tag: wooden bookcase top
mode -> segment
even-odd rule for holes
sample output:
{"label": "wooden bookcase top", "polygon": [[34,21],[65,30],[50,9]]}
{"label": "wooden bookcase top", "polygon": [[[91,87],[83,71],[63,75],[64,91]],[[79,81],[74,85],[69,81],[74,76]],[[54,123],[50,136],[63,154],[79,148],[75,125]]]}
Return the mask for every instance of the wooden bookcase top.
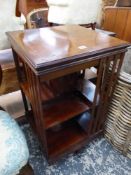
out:
{"label": "wooden bookcase top", "polygon": [[44,69],[49,68],[67,63],[70,63],[75,62],[81,60],[81,58],[84,59],[84,55],[86,58],[90,57],[90,58],[94,56],[99,55],[104,52],[108,52],[112,50],[122,49],[123,48],[127,47],[128,43],[119,39],[112,37],[108,36],[105,34],[88,29],[77,25],[68,25],[66,26],[61,26],[45,28],[35,29],[22,31],[8,32],[7,34],[15,51],[27,62],[30,67],[33,67],[34,70]]}
{"label": "wooden bookcase top", "polygon": [[[90,140],[103,132],[104,124],[107,112],[107,107],[112,97],[114,88],[118,77],[126,49],[129,44],[126,42],[116,38],[110,37],[105,34],[75,25],[71,25],[67,26],[60,26],[54,27],[12,32],[7,32],[13,49],[13,53],[23,98],[27,118],[37,134],[42,144],[43,151],[49,161],[53,161],[66,154],[72,152],[79,150],[83,146]],[[95,79],[90,78],[90,73],[85,70],[95,66],[97,70],[95,73]],[[27,101],[28,98],[32,110],[31,112]]]}

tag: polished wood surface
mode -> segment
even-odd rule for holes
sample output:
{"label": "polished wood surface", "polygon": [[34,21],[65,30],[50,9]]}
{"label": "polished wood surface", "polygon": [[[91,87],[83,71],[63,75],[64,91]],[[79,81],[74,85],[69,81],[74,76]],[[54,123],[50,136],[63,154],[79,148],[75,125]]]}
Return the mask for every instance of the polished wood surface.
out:
{"label": "polished wood surface", "polygon": [[107,35],[102,33],[98,33],[89,29],[84,28],[84,27],[72,25],[68,25],[70,26],[60,26],[48,28],[37,29],[21,31],[13,32],[9,32],[8,35],[14,49],[17,47],[17,51],[20,55],[21,53],[26,57],[25,61],[31,66],[35,69],[40,68],[45,68],[49,66],[61,63],[65,64],[67,62],[73,62],[75,55],[84,56],[88,56],[97,54],[103,52],[103,50],[112,50],[112,47],[117,49],[118,48],[125,46],[127,43],[118,39],[111,37],[107,36]]}
{"label": "polished wood surface", "polygon": [[116,33],[116,36],[121,39],[125,40],[129,42],[131,42],[131,32],[130,28],[131,24],[131,7],[107,7],[105,10],[105,17],[103,27],[106,30],[108,30]]}
{"label": "polished wood surface", "polygon": [[[126,50],[126,48],[130,45],[126,42],[79,26],[60,26],[52,28],[13,32],[7,33],[11,42],[21,90],[25,107],[26,115],[35,131],[42,145],[43,151],[48,160],[49,161],[53,161],[64,155],[73,151],[76,151],[86,144],[89,140],[93,138],[103,131],[105,121],[107,112],[107,108],[112,97],[113,92],[120,70]],[[89,74],[84,70],[93,66],[97,67],[95,83],[90,82]],[[31,112],[27,102],[27,97],[31,106]]]}
{"label": "polished wood surface", "polygon": [[[43,106],[44,114],[45,121],[46,129],[50,128],[65,121],[67,121],[75,116],[76,116],[88,110],[89,110],[89,106],[85,103],[83,102],[85,101],[75,95],[71,94],[70,96],[68,95],[67,95],[62,98],[58,99],[53,102],[49,104],[48,103]],[[52,111],[55,111],[53,114]],[[75,105],[75,109],[74,107]]]}

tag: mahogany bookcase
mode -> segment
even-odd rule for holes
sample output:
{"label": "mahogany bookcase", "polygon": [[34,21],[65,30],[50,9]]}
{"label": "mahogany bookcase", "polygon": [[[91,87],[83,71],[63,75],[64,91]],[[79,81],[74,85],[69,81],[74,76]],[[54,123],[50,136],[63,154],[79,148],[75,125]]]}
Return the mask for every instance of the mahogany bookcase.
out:
{"label": "mahogany bookcase", "polygon": [[[104,123],[106,118],[107,108],[112,95],[123,60],[126,49],[129,44],[116,38],[108,36],[105,34],[75,25],[69,25],[65,26],[61,26],[28,30],[22,31],[8,32],[7,34],[11,43],[18,75],[21,90],[25,107],[26,115],[34,129],[42,145],[43,150],[47,158],[50,162],[55,160],[61,156],[79,149],[89,141],[103,131]],[[90,80],[86,73],[86,69],[92,67],[97,67],[97,77],[95,83]],[[28,109],[27,98],[30,104],[31,110]]]}

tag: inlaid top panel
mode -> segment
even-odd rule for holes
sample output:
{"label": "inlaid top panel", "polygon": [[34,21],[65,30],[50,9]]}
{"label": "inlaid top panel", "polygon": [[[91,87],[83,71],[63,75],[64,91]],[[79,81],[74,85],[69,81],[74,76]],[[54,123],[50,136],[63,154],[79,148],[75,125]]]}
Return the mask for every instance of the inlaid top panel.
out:
{"label": "inlaid top panel", "polygon": [[11,44],[14,49],[19,55],[35,69],[42,68],[49,66],[73,61],[76,59],[81,58],[84,56],[89,56],[98,55],[103,52],[107,52],[114,49],[117,49],[126,47],[129,44],[126,42],[113,37],[108,36],[105,34],[98,32],[93,31],[93,30],[82,27],[75,25],[68,25],[66,26],[61,26],[46,28],[35,29],[22,31],[8,32],[7,34],[10,40]]}

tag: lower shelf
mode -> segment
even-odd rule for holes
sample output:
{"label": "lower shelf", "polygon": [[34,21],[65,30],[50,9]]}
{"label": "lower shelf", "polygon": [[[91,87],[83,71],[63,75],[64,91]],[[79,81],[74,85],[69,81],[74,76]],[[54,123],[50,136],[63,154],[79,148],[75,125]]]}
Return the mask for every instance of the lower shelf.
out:
{"label": "lower shelf", "polygon": [[86,132],[84,132],[84,131],[80,126],[75,120],[71,120],[70,122],[65,122],[64,124],[58,125],[59,126],[53,128],[46,131],[47,133],[47,138],[48,150],[49,158],[52,159],[62,155],[71,151],[74,151],[80,148],[83,142],[86,140],[87,136]]}

